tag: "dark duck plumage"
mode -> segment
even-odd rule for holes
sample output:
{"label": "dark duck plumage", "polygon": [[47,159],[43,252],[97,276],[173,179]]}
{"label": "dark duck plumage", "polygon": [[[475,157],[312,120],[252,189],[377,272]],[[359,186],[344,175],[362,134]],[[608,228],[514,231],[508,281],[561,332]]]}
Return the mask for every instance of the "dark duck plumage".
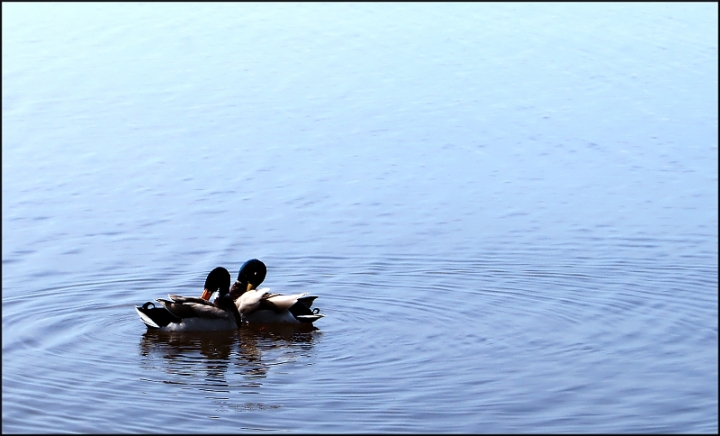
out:
{"label": "dark duck plumage", "polygon": [[218,291],[219,295],[212,303],[203,298],[178,296],[168,293],[169,300],[158,298],[157,302],[161,303],[162,307],[155,307],[154,303],[148,302],[141,307],[137,306],[135,308],[142,321],[147,325],[148,329],[164,331],[192,331],[215,330],[229,330],[241,328],[242,319],[237,307],[230,295],[230,285],[231,277],[228,271],[221,266],[212,270],[208,275],[205,282],[203,295]]}

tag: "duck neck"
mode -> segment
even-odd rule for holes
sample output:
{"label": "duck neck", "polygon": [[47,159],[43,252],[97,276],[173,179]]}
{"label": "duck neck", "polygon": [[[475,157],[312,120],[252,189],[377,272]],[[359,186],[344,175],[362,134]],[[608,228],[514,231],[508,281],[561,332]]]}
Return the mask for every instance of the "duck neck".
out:
{"label": "duck neck", "polygon": [[242,325],[242,319],[237,307],[234,302],[234,299],[231,298],[230,291],[227,289],[222,289],[216,303],[218,307],[226,311],[231,313],[239,330]]}
{"label": "duck neck", "polygon": [[233,301],[240,297],[241,295],[245,293],[246,289],[246,284],[243,283],[238,280],[234,282],[231,288],[229,293],[230,297]]}

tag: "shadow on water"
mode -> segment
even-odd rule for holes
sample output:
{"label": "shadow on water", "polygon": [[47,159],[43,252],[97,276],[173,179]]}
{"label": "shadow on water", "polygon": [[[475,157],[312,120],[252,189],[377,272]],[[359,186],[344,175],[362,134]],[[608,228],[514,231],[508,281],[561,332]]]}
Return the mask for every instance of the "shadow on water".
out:
{"label": "shadow on water", "polygon": [[[139,347],[142,369],[153,371],[161,369],[165,376],[172,376],[169,380],[157,373],[147,380],[174,384],[197,385],[199,389],[220,390],[228,389],[228,370],[233,375],[240,375],[247,386],[261,386],[260,380],[266,377],[271,367],[293,360],[297,350],[306,352],[312,349],[318,329],[312,326],[265,326],[261,327],[245,327],[240,331],[181,333],[161,333],[149,331],[141,336]],[[264,358],[264,353],[272,353],[272,359]]]}

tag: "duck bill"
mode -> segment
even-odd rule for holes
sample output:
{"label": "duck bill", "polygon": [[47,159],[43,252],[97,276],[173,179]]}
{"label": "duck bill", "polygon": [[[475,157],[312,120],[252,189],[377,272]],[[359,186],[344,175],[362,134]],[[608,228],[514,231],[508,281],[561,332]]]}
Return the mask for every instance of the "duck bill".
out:
{"label": "duck bill", "polygon": [[247,283],[246,290],[246,292],[252,290],[254,286],[250,283]]}
{"label": "duck bill", "polygon": [[208,289],[204,289],[201,298],[207,301],[209,301],[209,300],[212,295],[212,291],[211,291]]}

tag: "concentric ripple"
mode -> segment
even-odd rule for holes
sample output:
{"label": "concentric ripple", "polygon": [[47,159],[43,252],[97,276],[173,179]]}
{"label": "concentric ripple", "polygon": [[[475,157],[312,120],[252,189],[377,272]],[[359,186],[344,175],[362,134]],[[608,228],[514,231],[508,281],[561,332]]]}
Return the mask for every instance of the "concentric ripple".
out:
{"label": "concentric ripple", "polygon": [[[593,262],[562,255],[548,246],[546,263],[532,262],[535,252],[494,251],[478,256],[436,256],[407,254],[267,258],[271,273],[265,285],[278,292],[310,292],[319,297],[315,304],[326,315],[313,331],[265,329],[174,335],[147,332],[131,307],[169,292],[194,296],[200,287],[202,274],[182,272],[107,280],[89,276],[80,284],[36,289],[36,300],[6,291],[3,304],[3,360],[4,428],[49,431],[60,425],[81,431],[103,425],[115,431],[161,431],[163,426],[203,432],[210,421],[221,430],[312,430],[309,419],[319,410],[338,410],[369,431],[400,431],[414,428],[420,416],[430,416],[449,431],[463,432],[475,428],[478,421],[466,418],[481,409],[478,419],[502,423],[498,416],[512,411],[523,414],[525,423],[562,422],[561,428],[574,428],[560,417],[577,416],[577,425],[590,419],[579,413],[582,405],[596,409],[599,427],[613,431],[613,410],[602,405],[618,391],[626,408],[638,407],[667,388],[679,393],[680,398],[712,394],[686,378],[682,387],[669,378],[663,384],[649,383],[647,378],[672,373],[676,364],[699,371],[713,355],[699,352],[692,360],[678,352],[688,346],[699,350],[716,340],[716,326],[698,324],[717,303],[716,293],[702,291],[717,283],[717,271],[708,263],[668,265],[660,258],[630,262],[610,257]],[[683,415],[673,414],[675,422],[687,422],[703,410],[688,407]],[[322,428],[328,431],[348,429],[344,424],[325,421]],[[31,412],[44,418],[30,423],[17,418]],[[117,416],[105,406],[109,400],[117,405]],[[657,429],[673,429],[673,421],[667,421]],[[658,413],[674,404],[658,403]],[[26,392],[43,392],[42,396],[28,396]],[[543,421],[555,416],[561,421]]]}

